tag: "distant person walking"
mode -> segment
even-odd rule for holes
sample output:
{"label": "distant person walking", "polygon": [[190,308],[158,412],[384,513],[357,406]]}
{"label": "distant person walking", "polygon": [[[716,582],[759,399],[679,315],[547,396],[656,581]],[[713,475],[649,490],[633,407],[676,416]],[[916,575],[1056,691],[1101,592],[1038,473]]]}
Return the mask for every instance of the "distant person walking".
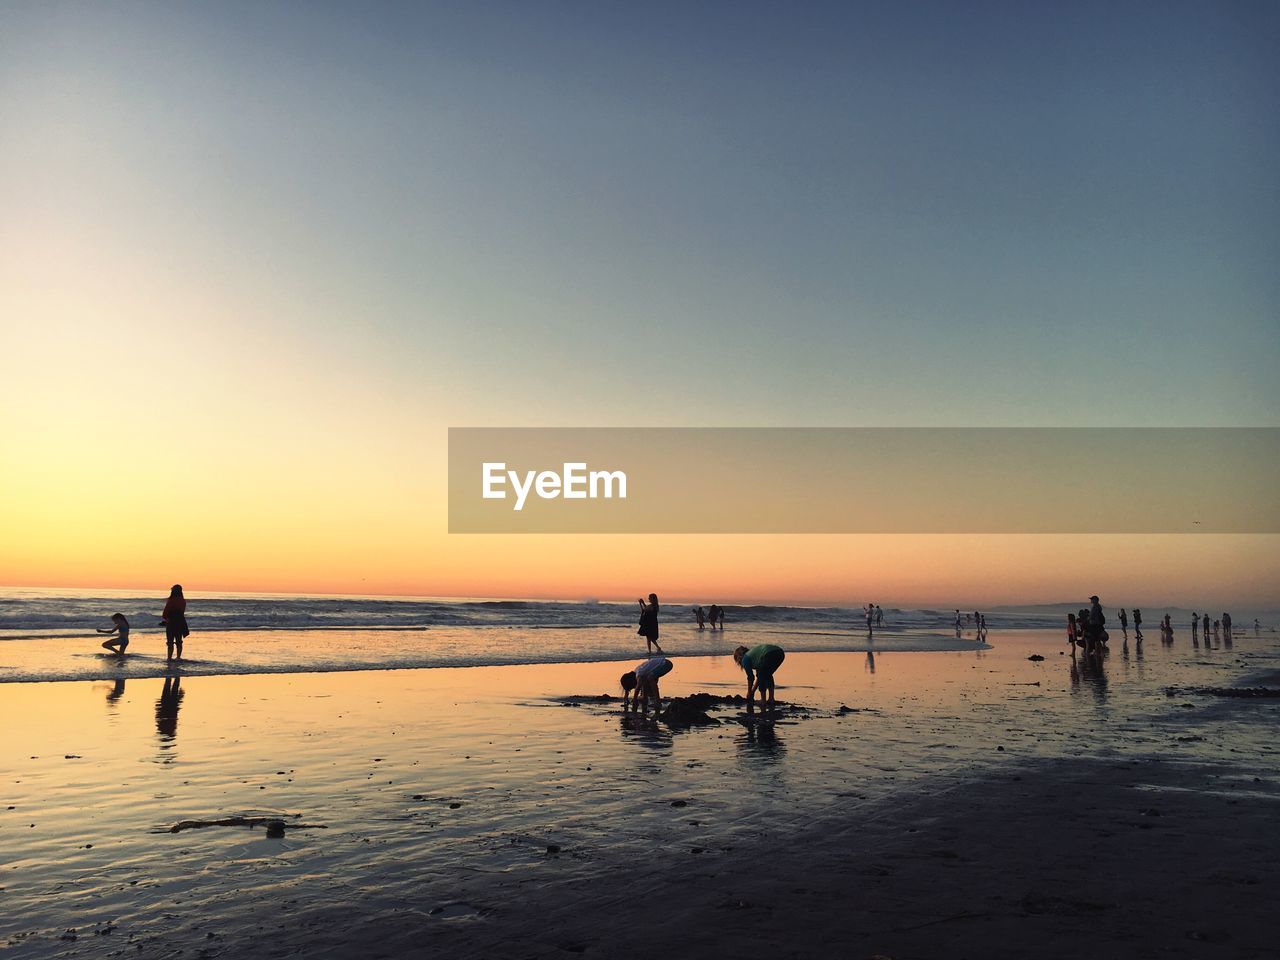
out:
{"label": "distant person walking", "polygon": [[1211,624],[1210,617],[1206,611],[1202,618],[1203,636],[1206,644],[1209,643],[1211,632]]}
{"label": "distant person walking", "polygon": [[717,605],[715,608],[716,615],[715,619],[719,629],[723,632],[724,624],[724,607]]}
{"label": "distant person walking", "polygon": [[985,640],[988,634],[986,621],[985,618],[985,613],[979,616],[979,630],[981,639]]}
{"label": "distant person walking", "polygon": [[883,612],[878,603],[875,607],[875,623],[876,627],[881,627],[883,620]]}
{"label": "distant person walking", "polygon": [[781,647],[770,644],[760,644],[750,648],[739,646],[734,651],[734,659],[747,675],[748,682],[747,693],[747,712],[753,712],[753,695],[759,690],[762,713],[766,707],[766,696],[769,708],[775,707],[775,693],[774,674],[785,658],[785,654]]}
{"label": "distant person walking", "polygon": [[1232,619],[1229,613],[1225,612],[1222,615],[1223,635],[1224,641],[1229,642],[1233,640],[1232,627]]}
{"label": "distant person walking", "polygon": [[695,607],[694,612],[694,616],[699,630],[705,629],[706,613],[700,605]]}
{"label": "distant person walking", "polygon": [[1161,628],[1163,639],[1165,643],[1172,643],[1174,638],[1174,632],[1172,627],[1170,614],[1165,614],[1163,620]]}
{"label": "distant person walking", "polygon": [[1192,639],[1194,641],[1198,639],[1198,633],[1199,623],[1198,614],[1193,611],[1191,619]]}
{"label": "distant person walking", "polygon": [[1080,639],[1079,630],[1077,624],[1076,614],[1072,613],[1067,613],[1067,637],[1071,646],[1074,655],[1076,645]]}
{"label": "distant person walking", "polygon": [[110,618],[113,624],[111,628],[97,628],[97,634],[117,634],[116,636],[103,642],[101,646],[105,649],[109,650],[118,655],[123,656],[129,644],[130,626],[126,617],[120,613],[115,613]]}
{"label": "distant person walking", "polygon": [[960,612],[957,608],[955,611],[954,628],[956,637],[959,638],[962,636],[962,617]]}
{"label": "distant person walking", "polygon": [[1128,626],[1128,617],[1125,609],[1121,608],[1118,614],[1118,618],[1122,628],[1122,632],[1127,634]]}
{"label": "distant person walking", "polygon": [[167,660],[174,660],[176,651],[176,659],[181,660],[183,655],[183,641],[190,634],[185,616],[186,602],[181,584],[175,584],[163,609],[161,621],[166,631]]}
{"label": "distant person walking", "polygon": [[717,620],[721,615],[721,611],[719,606],[715,604],[711,604],[708,610],[708,620],[712,630],[716,630]]}
{"label": "distant person walking", "polygon": [[659,689],[659,679],[672,671],[673,665],[669,659],[660,656],[649,658],[637,665],[635,669],[622,675],[620,681],[624,694],[624,712],[628,707],[628,697],[633,696],[631,709],[646,712],[650,699],[655,703],[655,715],[661,712],[662,707]]}
{"label": "distant person walking", "polygon": [[1142,636],[1141,626],[1142,618],[1140,609],[1134,607],[1133,614],[1133,623],[1134,625],[1135,637],[1140,639]]}
{"label": "distant person walking", "polygon": [[864,607],[864,615],[869,637],[873,633],[874,619],[874,604],[869,604]]}
{"label": "distant person walking", "polygon": [[663,651],[658,642],[659,633],[658,616],[660,607],[656,593],[650,593],[647,604],[643,599],[638,600],[640,607],[639,625],[638,634],[644,636],[646,640],[647,651],[650,655],[655,651],[661,655]]}

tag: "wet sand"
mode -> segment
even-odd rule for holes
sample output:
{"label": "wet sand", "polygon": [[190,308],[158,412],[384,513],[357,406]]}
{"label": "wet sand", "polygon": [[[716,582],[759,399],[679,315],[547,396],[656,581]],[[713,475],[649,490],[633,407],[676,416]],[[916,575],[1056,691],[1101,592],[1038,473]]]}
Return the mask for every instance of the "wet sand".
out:
{"label": "wet sand", "polygon": [[[721,724],[684,730],[619,716],[616,702],[595,699],[616,684],[617,663],[236,677],[189,677],[175,688],[162,682],[6,684],[0,718],[9,732],[0,762],[6,793],[0,804],[0,940],[14,956],[410,956],[432,951],[455,957],[708,956],[751,950],[789,957],[1262,956],[1271,953],[1270,911],[1280,830],[1280,701],[1178,692],[1181,687],[1274,686],[1278,650],[1272,639],[1237,640],[1233,650],[1117,644],[1103,666],[1074,665],[1056,638],[1030,632],[992,637],[993,650],[969,653],[791,654],[779,675],[779,699],[805,706],[772,727],[741,724],[733,704],[710,711]],[[743,684],[729,657],[678,659],[663,693],[738,693]],[[183,822],[237,818],[253,823],[170,830]],[[268,838],[264,820],[283,820],[284,838]]]}

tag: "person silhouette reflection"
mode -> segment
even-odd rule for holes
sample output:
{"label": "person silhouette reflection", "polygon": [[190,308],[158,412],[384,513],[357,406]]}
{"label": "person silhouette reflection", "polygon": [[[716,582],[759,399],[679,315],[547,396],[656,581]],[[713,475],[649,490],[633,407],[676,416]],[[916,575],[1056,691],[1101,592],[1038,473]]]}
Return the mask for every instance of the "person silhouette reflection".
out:
{"label": "person silhouette reflection", "polygon": [[758,724],[746,723],[744,727],[744,734],[738,741],[739,749],[744,759],[749,756],[767,759],[779,759],[785,752],[785,746],[773,724]]}
{"label": "person silhouette reflection", "polygon": [[634,742],[645,748],[658,749],[670,748],[672,741],[672,734],[670,730],[663,728],[655,718],[644,715],[627,712],[620,717],[620,730],[623,738]]}
{"label": "person silhouette reflection", "polygon": [[1088,655],[1080,659],[1079,671],[1080,679],[1089,686],[1096,698],[1100,701],[1106,700],[1108,682],[1104,664],[1105,657],[1101,655]]}
{"label": "person silhouette reflection", "polygon": [[181,678],[176,676],[166,676],[161,694],[156,706],[156,726],[161,741],[167,743],[176,740],[176,735],[179,710],[184,693],[180,685]]}

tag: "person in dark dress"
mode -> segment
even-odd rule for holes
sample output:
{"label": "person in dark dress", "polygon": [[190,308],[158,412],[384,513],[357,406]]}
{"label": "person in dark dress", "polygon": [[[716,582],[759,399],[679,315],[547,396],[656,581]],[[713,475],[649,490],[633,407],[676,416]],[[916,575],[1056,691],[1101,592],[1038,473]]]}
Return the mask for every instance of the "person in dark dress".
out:
{"label": "person in dark dress", "polygon": [[186,604],[181,584],[175,584],[171,589],[171,593],[165,605],[160,622],[165,626],[166,635],[167,660],[174,660],[176,648],[176,659],[182,659],[184,639],[189,633],[185,616]]}
{"label": "person in dark dress", "polygon": [[643,599],[638,600],[640,607],[640,613],[638,634],[646,638],[647,652],[651,655],[656,651],[659,655],[664,652],[658,642],[659,633],[658,618],[660,607],[656,593],[650,593],[647,604]]}

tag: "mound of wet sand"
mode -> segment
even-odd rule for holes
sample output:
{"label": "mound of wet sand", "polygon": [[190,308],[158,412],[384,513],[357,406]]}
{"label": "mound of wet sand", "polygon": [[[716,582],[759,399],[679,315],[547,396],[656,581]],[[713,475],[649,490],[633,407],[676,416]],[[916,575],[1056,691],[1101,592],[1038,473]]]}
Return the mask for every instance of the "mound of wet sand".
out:
{"label": "mound of wet sand", "polygon": [[[684,728],[699,726],[715,726],[720,724],[719,720],[711,715],[710,711],[731,708],[743,709],[747,706],[748,700],[741,694],[721,695],[698,692],[685,697],[673,697],[666,701],[666,706],[657,718],[671,727]],[[555,698],[555,702],[570,707],[608,705],[619,702],[620,698],[607,694],[593,695],[572,695]],[[812,709],[801,705],[778,702],[768,714],[761,713],[761,718],[807,717],[813,714]]]}
{"label": "mound of wet sand", "polygon": [[715,699],[707,694],[696,694],[689,697],[671,699],[658,717],[669,725],[682,727],[719,725],[720,721],[708,714],[707,709],[714,707],[709,701]]}

